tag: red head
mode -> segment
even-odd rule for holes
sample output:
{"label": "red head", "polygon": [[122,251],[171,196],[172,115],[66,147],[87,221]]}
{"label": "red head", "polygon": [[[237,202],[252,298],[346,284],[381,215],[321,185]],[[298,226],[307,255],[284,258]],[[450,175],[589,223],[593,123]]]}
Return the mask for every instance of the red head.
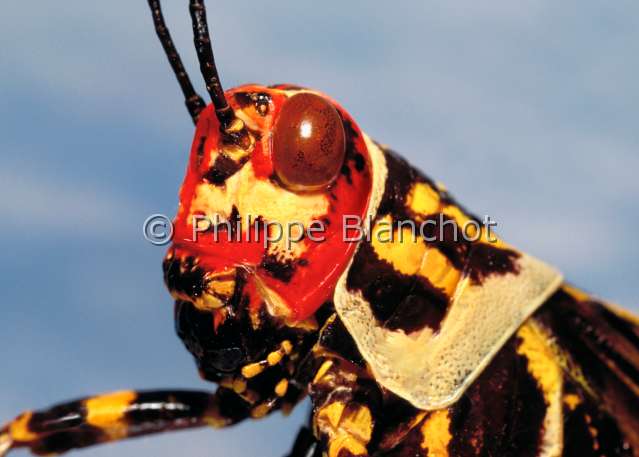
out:
{"label": "red head", "polygon": [[[347,113],[331,99],[317,92],[285,86],[270,87],[247,85],[226,92],[226,97],[237,119],[245,126],[246,132],[241,141],[234,141],[224,132],[212,106],[207,107],[199,117],[185,179],[180,194],[180,204],[175,222],[174,243],[169,252],[169,258],[191,258],[205,273],[205,284],[196,302],[197,307],[222,313],[225,305],[238,291],[231,283],[238,268],[244,271],[246,280],[241,295],[247,298],[252,312],[259,313],[262,306],[266,306],[270,314],[291,323],[298,323],[308,318],[325,302],[331,299],[336,282],[349,263],[357,244],[345,240],[344,225],[345,217],[365,217],[372,186],[372,168],[364,136]],[[176,298],[191,299],[179,290],[172,290]]]}
{"label": "red head", "polygon": [[[331,99],[316,92],[292,86],[245,86],[223,92],[214,61],[203,1],[189,0],[196,49],[211,102],[209,106],[196,94],[175,49],[163,19],[158,0],[150,0],[156,30],[183,91],[187,108],[197,126],[182,188],[173,241],[164,262],[165,281],[176,302],[175,315],[177,332],[197,361],[203,377],[223,383],[240,376],[249,383],[248,391],[272,395],[274,382],[295,375],[295,365],[312,346],[326,313],[318,311],[331,300],[338,280],[350,263],[358,243],[345,240],[361,233],[357,230],[344,231],[345,218],[364,218],[369,210],[373,184],[372,145],[345,111]],[[266,381],[259,383],[255,377],[267,365]],[[290,388],[286,400],[291,399],[304,389]]]}

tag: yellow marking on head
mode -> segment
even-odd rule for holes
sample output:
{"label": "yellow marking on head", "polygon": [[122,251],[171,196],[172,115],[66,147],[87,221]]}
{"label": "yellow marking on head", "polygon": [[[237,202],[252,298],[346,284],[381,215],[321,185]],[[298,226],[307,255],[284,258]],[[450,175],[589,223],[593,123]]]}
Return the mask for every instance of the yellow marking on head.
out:
{"label": "yellow marking on head", "polygon": [[[248,128],[252,130],[260,130],[260,124],[257,123],[255,114],[258,112],[254,104],[250,104],[235,111],[236,116],[241,119]],[[261,109],[260,112],[261,115]]]}
{"label": "yellow marking on head", "polygon": [[203,293],[198,297],[194,299],[191,297],[184,297],[188,300],[192,302],[197,309],[204,311],[210,311],[218,309],[224,307],[225,303],[215,296],[207,293]]}
{"label": "yellow marking on head", "polygon": [[288,388],[289,383],[287,379],[283,378],[285,379],[280,380],[274,389],[275,393],[278,397],[283,397],[286,395]]}
{"label": "yellow marking on head", "polygon": [[232,389],[238,394],[240,394],[246,391],[247,387],[247,383],[244,379],[238,378],[233,381],[232,385]]}
{"label": "yellow marking on head", "polygon": [[[273,223],[273,227],[277,226],[284,228],[284,232],[292,222],[301,223],[307,229],[312,222],[328,212],[329,208],[329,201],[327,196],[322,193],[301,194],[293,192],[276,185],[269,181],[256,178],[250,161],[239,173],[240,179],[236,201],[236,205],[241,216],[251,215],[254,219],[261,216],[265,222]],[[288,234],[285,232],[279,242],[272,244],[281,253],[287,252]],[[303,243],[292,243],[291,247],[295,257],[302,252]],[[278,228],[276,235],[280,233]]]}
{"label": "yellow marking on head", "polygon": [[574,394],[566,394],[563,399],[565,405],[572,411],[574,411],[582,402],[581,398],[578,395]]}
{"label": "yellow marking on head", "polygon": [[33,412],[26,412],[18,417],[10,424],[9,429],[9,434],[12,440],[16,442],[27,442],[34,441],[38,439],[38,434],[31,431],[29,427],[29,423],[33,415]]}
{"label": "yellow marking on head", "polygon": [[87,410],[87,415],[86,422],[107,432],[111,439],[118,439],[126,436],[126,424],[122,422],[130,406],[137,398],[137,394],[132,391],[122,391],[114,393],[90,398],[85,401],[85,406]]}
{"label": "yellow marking on head", "polygon": [[237,133],[244,129],[245,125],[244,121],[239,118],[240,117],[235,117],[230,124],[229,126],[224,129],[226,133]]}
{"label": "yellow marking on head", "polygon": [[[189,217],[187,221],[190,224],[196,222],[200,230],[210,229],[215,222],[222,223],[230,218],[234,202],[234,193],[237,183],[237,179],[234,175],[227,179],[225,186],[218,186],[204,182],[197,185],[195,191],[191,204]],[[220,239],[226,239],[224,235],[220,235]],[[195,217],[196,214],[204,216],[199,217]]]}
{"label": "yellow marking on head", "polygon": [[274,366],[278,364],[282,361],[283,355],[280,351],[276,351],[269,353],[267,357],[267,361],[270,366]]}
{"label": "yellow marking on head", "polygon": [[352,414],[348,414],[340,421],[339,428],[358,439],[361,443],[367,443],[370,441],[373,429],[373,419],[369,408],[365,406],[359,406]]}
{"label": "yellow marking on head", "polygon": [[331,360],[327,360],[321,365],[314,378],[313,382],[316,383],[320,381],[333,365],[333,361]]}
{"label": "yellow marking on head", "polygon": [[425,183],[416,183],[410,190],[406,200],[406,206],[414,213],[419,216],[426,216],[437,212],[440,206],[440,201],[438,192],[429,185]]}
{"label": "yellow marking on head", "polygon": [[[413,275],[420,269],[426,248],[418,233],[414,233],[408,226],[404,227],[400,230],[393,230],[393,219],[389,216],[387,216],[376,222],[372,232],[372,246],[379,258],[388,262],[398,271],[407,275]],[[390,234],[392,229],[392,240]]]}
{"label": "yellow marking on head", "polygon": [[[280,240],[270,244],[269,249],[270,254],[278,253],[289,258],[296,258],[304,252],[306,244],[299,242],[290,242],[287,231],[289,227],[294,228],[293,222],[302,224],[307,229],[312,222],[328,212],[329,206],[328,197],[322,193],[306,194],[295,193],[276,185],[268,180],[258,179],[255,175],[252,165],[249,161],[236,173],[227,179],[222,187],[203,182],[196,186],[187,221],[190,225],[195,221],[204,220],[202,229],[210,228],[216,222],[223,223],[229,219],[235,205],[242,221],[241,226],[243,231],[253,230],[252,224],[248,223],[248,219],[254,221],[259,217],[269,225],[270,229],[278,231],[273,235],[279,235],[279,228],[283,230],[282,237],[274,236]],[[224,233],[218,233],[220,240],[226,240],[228,236]],[[205,215],[202,217],[195,217],[195,215]],[[212,160],[217,159],[214,153]]]}
{"label": "yellow marking on head", "polygon": [[451,422],[448,410],[439,410],[432,413],[426,420],[421,427],[422,439],[421,445],[422,449],[428,450],[428,457],[448,457],[448,445],[452,438],[450,431],[450,426]]}
{"label": "yellow marking on head", "polygon": [[426,250],[421,267],[418,274],[424,277],[434,286],[442,290],[450,297],[452,297],[457,287],[461,276],[461,272],[455,268],[448,258],[441,253],[439,249],[429,246]]}
{"label": "yellow marking on head", "polygon": [[209,283],[207,287],[207,290],[212,293],[225,297],[231,297],[235,290],[235,279],[229,280],[214,280]]}
{"label": "yellow marking on head", "polygon": [[[328,457],[340,457],[344,455],[363,456],[368,455],[366,447],[361,443],[351,436],[343,434],[336,437],[330,441],[328,453]],[[348,451],[344,454],[340,453],[343,450]]]}
{"label": "yellow marking on head", "polygon": [[[225,304],[220,298],[212,294],[213,290],[210,286],[207,290],[197,297],[193,297],[187,293],[180,292],[176,290],[170,290],[171,296],[176,300],[191,301],[197,309],[204,311],[211,311],[223,308]],[[219,295],[226,296],[220,293]],[[229,297],[233,294],[231,293],[228,297]],[[233,289],[234,287],[234,281],[233,283]]]}
{"label": "yellow marking on head", "polygon": [[252,378],[262,373],[265,369],[265,365],[260,362],[255,362],[257,363],[252,363],[243,367],[241,371],[242,375],[248,379]]}
{"label": "yellow marking on head", "polygon": [[237,145],[225,143],[220,146],[220,154],[212,154],[212,162],[213,164],[218,155],[224,155],[232,160],[237,163],[241,163],[241,161],[253,151],[256,143],[254,136],[249,133],[248,136],[249,143],[247,149],[245,149]]}

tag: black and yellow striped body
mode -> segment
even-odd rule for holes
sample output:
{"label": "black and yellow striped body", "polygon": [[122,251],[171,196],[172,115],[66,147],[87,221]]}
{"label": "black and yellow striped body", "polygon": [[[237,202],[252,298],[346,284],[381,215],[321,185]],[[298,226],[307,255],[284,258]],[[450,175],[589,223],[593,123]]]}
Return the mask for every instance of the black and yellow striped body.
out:
{"label": "black and yellow striped body", "polygon": [[[315,352],[327,357],[311,389],[315,406],[315,425],[330,456],[349,455],[428,456],[639,456],[639,325],[631,317],[617,312],[565,284],[556,292],[526,321],[493,358],[490,364],[457,402],[446,408],[429,412],[417,409],[377,384],[348,332],[337,316],[329,320]],[[437,328],[447,314],[457,284],[465,269],[477,268],[478,279],[512,271],[515,254],[499,242],[489,245],[483,236],[476,242],[442,240],[422,246],[422,240],[384,245],[373,241],[361,245],[348,276],[348,287],[359,291],[368,301],[380,326],[409,333],[425,326]],[[459,225],[472,218],[452,200],[449,194],[393,153],[384,151],[389,170],[387,181],[376,220],[436,219],[438,215],[456,219]]]}
{"label": "black and yellow striped body", "polygon": [[[342,455],[336,447],[331,455],[450,456],[630,456],[637,455],[637,396],[623,383],[621,374],[601,366],[607,362],[594,354],[585,361],[571,354],[569,348],[562,346],[559,330],[549,325],[550,320],[560,320],[574,306],[585,306],[562,289],[504,346],[488,367],[457,403],[445,409],[431,412],[421,411],[376,384],[350,341],[350,354],[346,357],[337,353],[335,347],[344,348],[349,336],[340,322],[331,322],[324,331],[331,335],[320,351],[328,360],[311,391],[316,409],[314,425],[324,431],[322,435],[329,450],[331,440],[344,450]],[[580,333],[578,338],[589,340],[591,344],[600,344],[602,336],[596,336],[596,329],[590,334]],[[639,328],[623,320],[624,332],[636,338]],[[628,343],[619,332],[606,335],[621,344]],[[351,432],[353,417],[363,417]],[[337,387],[348,390],[337,396],[333,393]],[[602,397],[607,384],[615,387]],[[589,306],[599,307],[609,313],[602,305],[590,302]],[[370,415],[361,413],[362,408],[371,411]],[[611,313],[610,317],[614,322],[619,318]],[[363,435],[361,429],[370,430]]]}

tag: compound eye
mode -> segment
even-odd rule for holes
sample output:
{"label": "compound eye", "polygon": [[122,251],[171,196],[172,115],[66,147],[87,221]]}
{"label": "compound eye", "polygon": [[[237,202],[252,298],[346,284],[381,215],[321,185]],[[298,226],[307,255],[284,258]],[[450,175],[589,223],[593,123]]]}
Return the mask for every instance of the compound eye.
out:
{"label": "compound eye", "polygon": [[272,155],[275,172],[282,183],[288,188],[295,191],[311,191],[326,188],[336,179],[344,162],[345,152],[345,135],[344,128],[340,115],[332,104],[320,96],[309,93],[300,93],[287,99],[275,123],[272,142]]}

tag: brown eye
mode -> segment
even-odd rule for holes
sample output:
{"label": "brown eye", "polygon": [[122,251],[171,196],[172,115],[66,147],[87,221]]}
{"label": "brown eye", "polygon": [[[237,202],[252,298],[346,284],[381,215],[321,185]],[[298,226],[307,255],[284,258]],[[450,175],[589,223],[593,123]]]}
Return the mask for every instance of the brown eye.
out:
{"label": "brown eye", "polygon": [[332,104],[320,96],[309,93],[301,93],[291,97],[285,102],[274,126],[272,147],[274,168],[277,175],[284,185],[293,190],[318,190],[332,183],[339,173],[344,161],[345,151],[345,134],[343,124],[338,112]]}

